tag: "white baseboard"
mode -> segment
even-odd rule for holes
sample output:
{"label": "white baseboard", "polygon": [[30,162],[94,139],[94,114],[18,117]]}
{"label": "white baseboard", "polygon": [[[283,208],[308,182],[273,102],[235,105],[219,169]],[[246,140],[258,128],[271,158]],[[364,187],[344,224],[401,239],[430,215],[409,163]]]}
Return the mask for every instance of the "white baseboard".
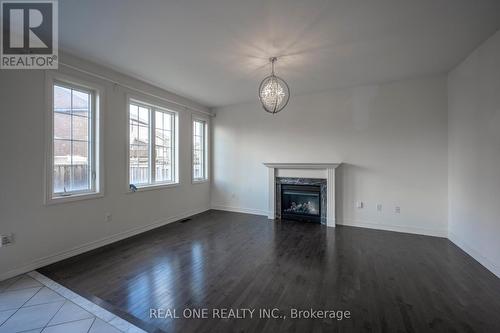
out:
{"label": "white baseboard", "polygon": [[37,259],[25,265],[17,267],[6,272],[0,273],[0,281],[22,274],[26,273],[44,266],[69,258],[100,247],[125,239],[162,226],[203,212],[208,210],[211,208],[207,207],[188,212],[164,219],[156,221],[151,224],[134,228],[114,235],[105,237],[96,241],[91,242],[51,255]]}
{"label": "white baseboard", "polygon": [[268,211],[264,210],[247,208],[229,206],[214,204],[212,204],[211,208],[215,210],[220,210],[234,212],[251,214],[255,215],[259,215],[268,216]]}
{"label": "white baseboard", "polygon": [[[358,227],[374,229],[407,233],[447,238],[448,234],[447,230],[437,230],[404,226],[392,225],[387,225],[364,221],[359,221],[344,219],[342,222],[338,220],[330,221],[330,224],[327,223],[328,226],[335,227],[335,225],[341,225]],[[258,215],[269,216],[268,212],[264,210],[230,206],[216,204],[212,204],[211,208],[216,210],[220,210],[234,212],[251,214]]]}
{"label": "white baseboard", "polygon": [[[188,212],[162,220],[158,220],[151,224],[134,228],[129,230],[72,248],[72,249],[37,259],[25,265],[21,266],[0,274],[0,281],[22,274],[26,273],[39,268],[83,253],[139,234],[185,218],[194,215],[204,212],[211,209],[267,216],[268,212],[263,210],[219,205],[212,205],[211,208],[204,208]],[[455,235],[444,230],[432,230],[412,227],[393,225],[386,225],[345,219],[341,222],[337,220],[337,225],[341,225],[391,231],[433,236],[447,238],[498,277],[500,278],[500,267],[481,254]]]}
{"label": "white baseboard", "polygon": [[340,225],[358,227],[381,230],[398,232],[415,234],[445,238],[447,238],[448,233],[447,230],[439,230],[429,229],[414,227],[395,225],[389,225],[357,220],[344,219],[342,220],[337,220],[337,225]]}
{"label": "white baseboard", "polygon": [[455,234],[449,231],[448,239],[478,262],[487,269],[500,278],[500,267],[482,255]]}

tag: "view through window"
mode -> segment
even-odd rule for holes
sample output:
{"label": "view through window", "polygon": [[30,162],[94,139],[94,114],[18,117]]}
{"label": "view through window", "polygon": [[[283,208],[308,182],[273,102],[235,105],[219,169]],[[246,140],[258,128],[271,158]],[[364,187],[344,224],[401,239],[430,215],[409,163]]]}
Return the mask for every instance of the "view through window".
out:
{"label": "view through window", "polygon": [[207,179],[207,171],[206,132],[206,122],[201,120],[194,120],[193,123],[193,180],[198,181]]}
{"label": "view through window", "polygon": [[156,107],[133,101],[129,105],[129,183],[138,186],[143,186],[166,183],[173,183],[176,181],[175,152],[175,130],[175,113]]}
{"label": "view through window", "polygon": [[70,195],[74,193],[80,193],[91,192],[95,190],[95,174],[93,166],[93,146],[94,142],[93,133],[93,92],[63,84],[54,84],[53,89],[53,167],[52,188],[53,196]]}

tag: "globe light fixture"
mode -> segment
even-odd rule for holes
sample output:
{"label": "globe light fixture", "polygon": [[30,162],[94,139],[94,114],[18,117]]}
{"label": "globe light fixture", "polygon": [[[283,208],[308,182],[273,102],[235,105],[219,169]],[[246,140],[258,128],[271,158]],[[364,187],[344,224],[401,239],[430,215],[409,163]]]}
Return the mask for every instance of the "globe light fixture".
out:
{"label": "globe light fixture", "polygon": [[274,114],[279,112],[285,108],[288,103],[290,95],[289,85],[282,79],[275,75],[274,69],[275,63],[277,60],[276,56],[269,59],[271,63],[272,70],[271,75],[263,79],[259,87],[259,98],[265,111]]}

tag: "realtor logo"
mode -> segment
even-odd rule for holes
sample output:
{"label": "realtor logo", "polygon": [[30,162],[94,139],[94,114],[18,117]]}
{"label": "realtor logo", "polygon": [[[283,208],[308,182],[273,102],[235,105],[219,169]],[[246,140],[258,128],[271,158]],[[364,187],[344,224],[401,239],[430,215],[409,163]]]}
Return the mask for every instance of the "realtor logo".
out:
{"label": "realtor logo", "polygon": [[0,65],[1,69],[58,69],[58,35],[57,0],[45,0],[36,1],[1,1],[1,13],[2,21]]}

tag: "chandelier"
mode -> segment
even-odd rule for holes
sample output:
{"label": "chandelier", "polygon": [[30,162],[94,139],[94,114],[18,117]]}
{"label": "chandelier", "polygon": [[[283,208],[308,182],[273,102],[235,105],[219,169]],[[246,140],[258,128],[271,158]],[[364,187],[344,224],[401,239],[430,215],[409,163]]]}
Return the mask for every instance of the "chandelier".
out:
{"label": "chandelier", "polygon": [[276,56],[269,59],[271,63],[272,70],[271,75],[263,79],[259,87],[259,98],[265,111],[274,114],[279,112],[284,109],[287,104],[289,100],[290,94],[290,90],[288,84],[284,80],[274,74],[274,65],[277,60]]}

